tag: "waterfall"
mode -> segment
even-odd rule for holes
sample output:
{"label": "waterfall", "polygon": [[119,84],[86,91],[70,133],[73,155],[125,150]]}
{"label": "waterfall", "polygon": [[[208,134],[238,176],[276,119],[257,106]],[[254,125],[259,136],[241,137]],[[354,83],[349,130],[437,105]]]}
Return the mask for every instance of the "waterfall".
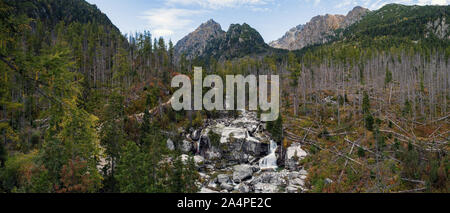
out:
{"label": "waterfall", "polygon": [[277,167],[277,159],[275,153],[275,152],[277,148],[277,143],[272,140],[270,140],[269,153],[266,157],[262,158],[259,162],[259,165],[261,169],[276,169]]}

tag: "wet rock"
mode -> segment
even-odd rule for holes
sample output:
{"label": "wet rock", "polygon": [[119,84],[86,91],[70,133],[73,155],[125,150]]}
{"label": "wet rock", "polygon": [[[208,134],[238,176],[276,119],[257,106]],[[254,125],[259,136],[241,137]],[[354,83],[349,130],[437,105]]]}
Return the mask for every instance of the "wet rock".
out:
{"label": "wet rock", "polygon": [[208,181],[207,187],[210,188],[217,188],[217,183],[216,185],[215,181],[210,181],[209,183]]}
{"label": "wet rock", "polygon": [[227,183],[223,183],[219,186],[221,186],[221,188],[229,191],[231,191],[235,188],[233,186]]}
{"label": "wet rock", "polygon": [[197,141],[199,140],[201,135],[201,131],[199,130],[195,130],[191,133],[190,137],[193,141]]}
{"label": "wet rock", "polygon": [[269,145],[268,143],[262,143],[258,141],[251,141],[247,140],[242,144],[242,148],[244,152],[250,155],[257,157],[262,157],[268,155]]}
{"label": "wet rock", "polygon": [[200,155],[205,156],[205,155],[209,149],[210,147],[211,146],[209,137],[207,135],[203,135],[200,137],[200,141],[198,151]]}
{"label": "wet rock", "polygon": [[202,188],[201,189],[199,193],[219,193],[216,191],[212,190],[208,188],[204,188],[206,187]]}
{"label": "wet rock", "polygon": [[246,184],[242,184],[238,186],[238,191],[241,193],[249,193],[250,191],[250,190],[249,186],[245,185]]}
{"label": "wet rock", "polygon": [[250,125],[252,126],[248,126],[247,129],[247,130],[250,135],[250,136],[254,137],[256,135],[254,134],[257,130],[258,126],[256,125]]}

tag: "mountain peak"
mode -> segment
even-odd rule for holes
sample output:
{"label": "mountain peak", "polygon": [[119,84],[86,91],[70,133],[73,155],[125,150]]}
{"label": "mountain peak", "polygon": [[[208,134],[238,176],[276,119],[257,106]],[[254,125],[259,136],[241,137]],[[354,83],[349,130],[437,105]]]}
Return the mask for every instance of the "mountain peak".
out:
{"label": "mountain peak", "polygon": [[190,60],[203,54],[207,47],[208,43],[219,39],[225,35],[225,33],[222,29],[220,25],[212,19],[211,19],[206,22],[201,24],[195,31],[190,33],[179,41],[177,43],[174,48],[175,56],[178,60],[183,53],[186,57],[186,59]]}
{"label": "mountain peak", "polygon": [[221,28],[220,24],[213,20],[214,19],[209,19],[207,22],[203,23],[199,26],[199,28],[212,27],[216,27]]}
{"label": "mountain peak", "polygon": [[218,23],[211,19],[202,24],[193,32],[189,34],[179,41],[175,46],[175,54],[178,59],[183,53],[186,57],[186,59],[191,60],[200,57],[200,58],[204,57],[229,58],[239,57],[244,55],[261,53],[266,51],[271,48],[264,42],[264,40],[259,32],[246,23],[240,24],[231,24],[227,32],[223,31]]}
{"label": "mountain peak", "polygon": [[309,22],[304,25],[300,25],[294,28],[289,31],[281,38],[277,40],[270,43],[269,45],[275,48],[291,50],[297,50],[310,45],[326,43],[328,41],[329,37],[334,35],[334,31],[338,29],[346,28],[356,22],[360,20],[369,10],[363,7],[357,6],[352,9],[346,16],[342,15],[333,15],[329,14],[314,16]]}

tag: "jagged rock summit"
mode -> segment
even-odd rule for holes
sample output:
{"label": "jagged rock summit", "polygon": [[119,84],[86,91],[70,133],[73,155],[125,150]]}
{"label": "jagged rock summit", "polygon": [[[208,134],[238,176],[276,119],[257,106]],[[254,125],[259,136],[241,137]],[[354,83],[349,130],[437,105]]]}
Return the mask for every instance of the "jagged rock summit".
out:
{"label": "jagged rock summit", "polygon": [[350,11],[346,16],[342,15],[331,15],[329,14],[316,16],[312,18],[309,22],[304,25],[300,25],[290,30],[281,38],[277,40],[270,43],[269,46],[276,48],[290,50],[296,50],[304,48],[304,47],[316,44],[321,44],[325,43],[329,40],[331,36],[334,36],[334,31],[338,29],[344,29],[353,24],[357,22],[369,12],[369,10],[365,8],[357,6]]}
{"label": "jagged rock summit", "polygon": [[215,22],[212,18],[210,20],[202,24],[194,31],[190,33],[179,41],[177,43],[174,48],[174,52],[177,59],[183,54],[185,55],[186,59],[190,60],[196,57],[204,54],[204,52],[207,48],[208,44],[212,43],[216,40],[220,40],[224,37],[226,33],[222,29],[219,23]]}
{"label": "jagged rock summit", "polygon": [[269,51],[270,47],[265,42],[260,33],[246,23],[240,24],[231,24],[227,32],[223,31],[220,25],[211,19],[205,23],[201,24],[197,29],[180,40],[175,46],[174,50],[176,58],[180,59],[183,54],[187,60],[192,60],[196,58],[205,58],[214,57],[219,59],[239,57],[247,55],[263,53]]}

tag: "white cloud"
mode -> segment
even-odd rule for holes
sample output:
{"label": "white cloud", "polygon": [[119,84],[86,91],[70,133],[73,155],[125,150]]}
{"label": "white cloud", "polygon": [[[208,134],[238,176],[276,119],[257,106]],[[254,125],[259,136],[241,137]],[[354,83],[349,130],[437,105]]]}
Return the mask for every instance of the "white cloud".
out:
{"label": "white cloud", "polygon": [[268,12],[272,10],[270,8],[260,7],[251,7],[251,11],[256,12]]}
{"label": "white cloud", "polygon": [[314,6],[318,6],[320,4],[321,0],[305,0],[306,3],[313,2],[313,4]]}
{"label": "white cloud", "polygon": [[[273,0],[164,0],[164,2],[160,8],[146,11],[141,17],[147,21],[152,33],[153,37],[167,37],[178,36],[178,34],[185,33],[194,29],[193,22],[194,16],[203,14],[215,10],[230,8],[245,7],[251,11],[256,12],[266,12],[271,10],[267,7],[267,3],[275,1]],[[319,1],[321,0],[314,0]]]}
{"label": "white cloud", "polygon": [[151,28],[151,32],[155,38],[160,36],[165,37],[173,35],[176,31],[183,31],[190,27],[192,23],[192,17],[203,13],[206,11],[198,10],[193,10],[173,8],[161,8],[157,9],[153,9],[145,12],[142,18],[148,21],[148,24]]}
{"label": "white cloud", "polygon": [[336,8],[341,8],[352,5],[353,4],[355,4],[355,1],[353,0],[345,0],[341,1],[342,2],[338,4],[337,3]]}
{"label": "white cloud", "polygon": [[167,0],[166,4],[171,6],[178,5],[185,5],[183,6],[192,5],[196,5],[205,8],[214,9],[239,7],[242,6],[248,6],[263,5],[267,4],[268,0]]}

